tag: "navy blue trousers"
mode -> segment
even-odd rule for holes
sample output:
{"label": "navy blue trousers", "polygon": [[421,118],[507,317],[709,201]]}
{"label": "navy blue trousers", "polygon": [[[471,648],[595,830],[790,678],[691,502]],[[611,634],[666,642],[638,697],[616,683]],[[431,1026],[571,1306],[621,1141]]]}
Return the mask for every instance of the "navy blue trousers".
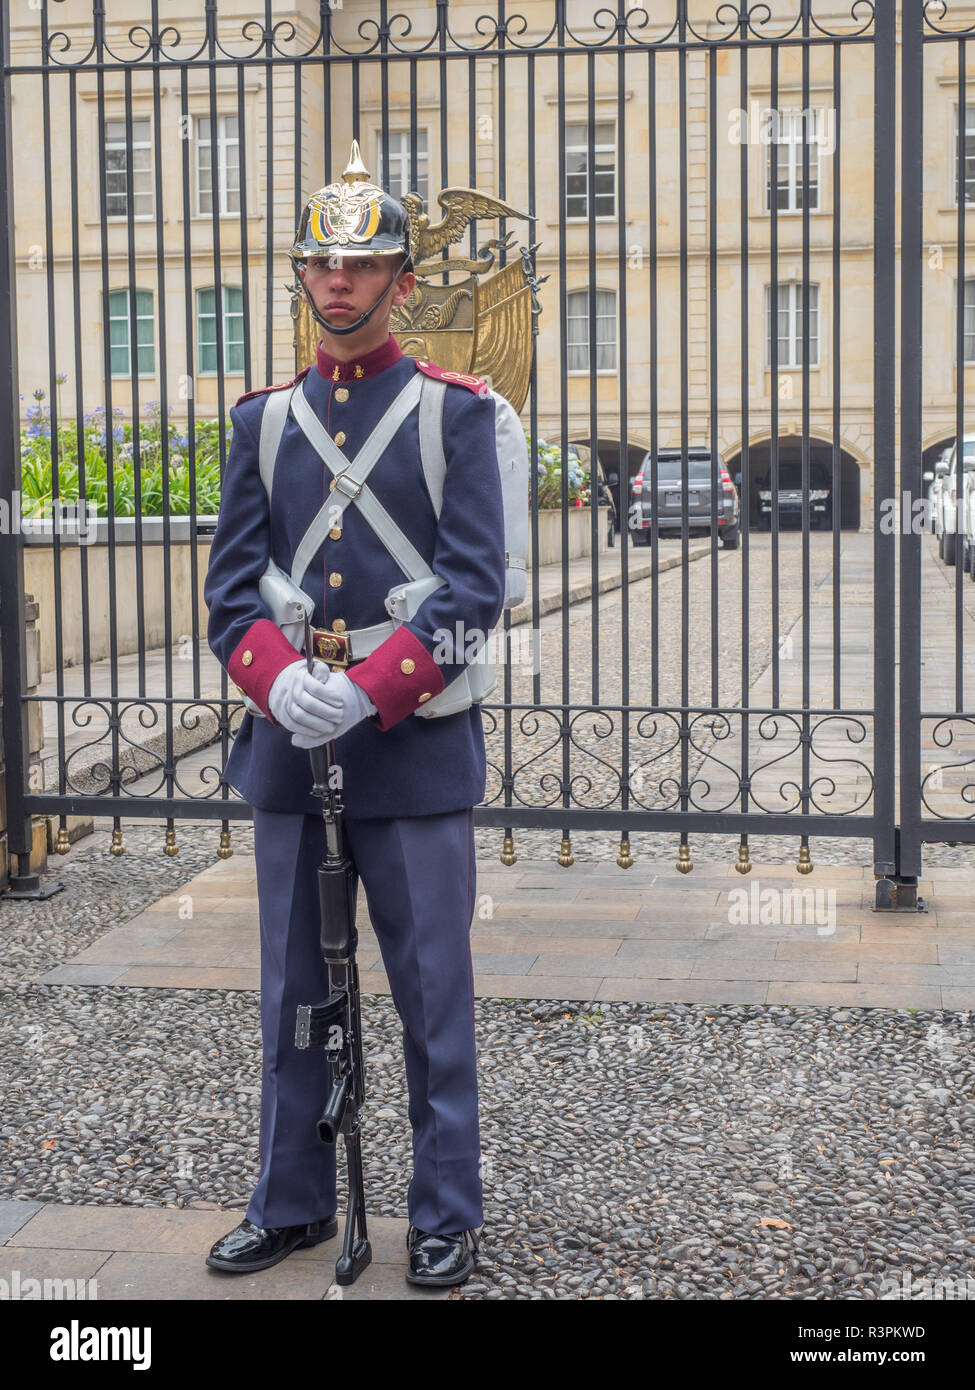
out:
{"label": "navy blue trousers", "polygon": [[[413,1172],[407,1195],[409,1220],[421,1230],[441,1234],[479,1227],[483,1220],[470,933],[476,881],[472,808],[429,816],[392,819],[343,819],[346,847],[365,897],[401,1023],[413,1138]],[[261,1020],[263,1047],[259,1178],[245,1214],[257,1226],[274,1227],[316,1221],[336,1212],[336,1150],[318,1139],[316,1125],[330,1090],[330,1072],[322,1050],[297,1050],[294,1045],[296,1008],[326,998],[329,978],[320,952],[317,871],[325,850],[323,817],[253,810],[261,943]],[[362,1129],[363,1152],[370,1144],[369,1110],[382,1100],[371,1094],[367,1092]],[[363,1034],[368,1069],[369,1017],[363,1005]]]}

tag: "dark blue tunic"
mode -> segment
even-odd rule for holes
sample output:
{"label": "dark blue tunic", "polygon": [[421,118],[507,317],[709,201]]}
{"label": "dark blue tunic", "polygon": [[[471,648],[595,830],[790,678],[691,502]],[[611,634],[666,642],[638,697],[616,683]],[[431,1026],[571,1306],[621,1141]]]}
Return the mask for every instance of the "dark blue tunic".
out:
{"label": "dark blue tunic", "polygon": [[[420,460],[417,410],[404,422],[369,476],[367,484],[444,584],[375,653],[348,668],[348,675],[366,690],[378,711],[335,742],[346,814],[359,818],[423,816],[474,806],[484,798],[486,771],[483,731],[478,706],[440,718],[421,718],[411,712],[462,672],[465,648],[455,648],[453,664],[442,661],[444,633],[490,632],[503,608],[505,557],[502,493],[495,446],[494,396],[463,377],[447,390],[444,405],[444,449],[447,465],[439,525],[427,491]],[[227,761],[225,779],[248,803],[263,810],[320,813],[321,801],[313,796],[310,758],[269,715],[266,699],[274,677],[299,656],[272,622],[257,589],[269,555],[290,574],[293,554],[313,517],[327,498],[332,475],[290,414],[277,458],[270,510],[259,472],[258,445],[263,411],[270,388],[244,396],[230,412],[233,433],[204,590],[209,611],[208,644],[237,684],[269,717],[244,716]],[[315,600],[314,627],[330,627],[339,617],[350,630],[386,621],[385,596],[405,576],[352,501],[342,514],[340,538],[327,538],[303,577],[302,587]],[[353,363],[339,363],[319,346],[317,363],[303,378],[306,398],[351,462],[371,430],[419,366],[390,339]]]}

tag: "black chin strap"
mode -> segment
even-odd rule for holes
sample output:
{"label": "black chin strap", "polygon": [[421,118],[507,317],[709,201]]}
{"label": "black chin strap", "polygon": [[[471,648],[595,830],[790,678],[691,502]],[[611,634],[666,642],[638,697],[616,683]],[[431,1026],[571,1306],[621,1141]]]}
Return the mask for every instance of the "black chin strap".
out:
{"label": "black chin strap", "polygon": [[368,322],[372,315],[395,285],[399,277],[411,265],[412,257],[407,252],[402,264],[371,308],[364,312],[351,324],[339,328],[328,323],[318,311],[299,272],[300,264],[296,257],[291,256],[291,261],[298,281],[301,286],[313,317],[319,325],[332,334],[343,336],[357,331]]}

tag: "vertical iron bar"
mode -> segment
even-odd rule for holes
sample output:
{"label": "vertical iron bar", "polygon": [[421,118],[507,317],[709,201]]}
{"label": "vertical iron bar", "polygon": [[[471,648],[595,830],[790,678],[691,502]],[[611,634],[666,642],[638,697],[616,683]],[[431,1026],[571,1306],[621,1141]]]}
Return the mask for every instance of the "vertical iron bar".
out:
{"label": "vertical iron bar", "polygon": [[[651,48],[648,52],[648,110],[649,114],[648,171],[649,275],[650,439],[650,475],[651,521],[650,531],[651,563],[651,705],[658,706],[660,699],[659,674],[659,553],[657,480],[658,476],[658,276],[656,158],[656,54]],[[646,469],[643,465],[643,493],[647,488]],[[627,513],[629,509],[629,490],[627,496]]]}
{"label": "vertical iron bar", "polygon": [[0,5],[0,320],[7,328],[0,335],[0,379],[8,384],[0,396],[0,496],[9,506],[11,532],[0,545],[0,649],[2,656],[2,715],[9,879],[12,886],[30,887],[31,821],[25,803],[29,741],[28,707],[25,701],[25,603],[23,561],[23,535],[18,525],[14,532],[16,510],[21,488],[15,250],[11,83],[8,71],[10,56],[10,9]]}
{"label": "vertical iron bar", "polygon": [[[566,0],[556,0],[556,26],[558,38],[557,69],[559,228],[560,344],[560,442],[563,465],[561,471],[561,617],[562,785],[562,805],[568,807],[570,799],[570,752],[569,729],[571,718],[570,708],[569,649],[567,471],[565,465],[568,429],[567,327],[567,219],[565,120],[566,87],[565,78]],[[567,827],[562,828],[563,839],[569,833]]]}
{"label": "vertical iron bar", "polygon": [[[833,708],[842,708],[842,584],[840,539],[843,493],[843,460],[841,447],[842,347],[841,329],[842,317],[841,287],[842,283],[841,242],[842,208],[841,170],[842,166],[841,124],[842,106],[841,61],[841,44],[835,43],[833,49],[833,74],[834,150],[832,156],[833,289],[832,312],[833,323],[831,365],[833,392],[832,427],[832,478],[831,485],[833,548],[832,554],[833,618]],[[820,173],[819,187],[821,191],[823,181]],[[859,483],[860,471],[857,467],[857,478]]]}
{"label": "vertical iron bar", "polygon": [[[750,320],[749,312],[748,139],[741,142],[739,171],[740,191],[740,242],[741,296],[740,345],[741,377],[740,389],[742,457],[742,506],[747,516],[751,514],[749,439],[750,428],[748,364],[750,360],[749,330]],[[741,682],[740,686],[741,724],[741,810],[748,811],[749,767],[749,744],[750,644],[749,533],[747,526],[742,533],[741,556]],[[748,111],[748,46],[744,42],[739,52],[739,105],[742,110]],[[741,22],[743,40],[747,40],[747,16],[743,14]],[[743,834],[742,843],[748,842]]]}
{"label": "vertical iron bar", "polygon": [[143,537],[139,371],[137,337],[138,332],[137,303],[138,287],[136,283],[134,158],[132,102],[132,71],[128,66],[124,71],[124,92],[126,163],[126,270],[128,317],[130,404],[132,436],[132,455],[134,516],[133,520],[138,660],[138,696],[145,697],[146,658],[145,597],[143,550]]}
{"label": "vertical iron bar", "polygon": [[[810,315],[811,294],[810,285],[809,132],[809,47],[807,43],[802,46],[801,61],[802,102],[799,128],[802,153],[802,336],[801,343],[802,365],[801,445],[802,533],[801,587],[803,616],[802,633],[802,712],[800,808],[803,814],[808,814],[810,801],[811,679],[811,627],[810,586],[811,570],[810,533],[811,521],[809,491],[810,447],[810,362],[811,348]],[[802,27],[804,39],[809,37],[811,10],[811,0],[802,0]],[[817,312],[817,333],[820,318]]]}
{"label": "vertical iron bar", "polygon": [[[166,702],[163,707],[166,740],[164,769],[169,797],[175,795],[175,764],[173,726],[175,715],[173,672],[171,529],[169,475],[170,470],[168,354],[166,278],[166,263],[163,233],[162,131],[160,77],[158,65],[152,66],[153,128],[153,196],[155,209],[156,267],[156,288],[155,303],[159,306],[152,322],[158,322],[159,362],[157,373],[160,388],[159,399],[160,410],[163,540],[162,548],[164,633],[163,646]],[[159,33],[159,0],[151,0],[151,30],[154,43]],[[194,600],[192,612],[194,672],[198,670],[198,656],[196,646],[197,608]],[[195,562],[193,530],[195,519],[191,505],[190,522],[191,577],[195,577]],[[138,345],[135,350],[136,370],[138,366]],[[194,682],[194,694],[200,693]]]}
{"label": "vertical iron bar", "polygon": [[895,598],[895,547],[893,534],[885,534],[880,527],[882,499],[894,497],[895,395],[895,350],[894,259],[896,150],[893,135],[896,117],[896,10],[884,4],[875,9],[874,74],[874,430],[875,454],[874,535],[874,608],[875,804],[874,871],[878,876],[895,872],[894,804],[896,735],[894,722],[895,658],[893,618]]}
{"label": "vertical iron bar", "polygon": [[[900,470],[901,492],[913,502],[922,495],[923,357],[922,320],[923,189],[923,0],[902,0],[901,74],[902,110],[901,143],[901,407]],[[900,526],[899,720],[899,852],[901,874],[919,876],[922,868],[921,821],[921,663],[922,537],[913,526]]]}
{"label": "vertical iron bar", "polygon": [[[96,79],[101,257],[103,380],[105,399],[105,449],[108,538],[108,613],[109,617],[111,762],[110,773],[111,795],[118,796],[120,784],[119,751],[118,655],[114,461],[113,406],[109,317],[110,313],[110,258],[107,215],[106,121],[105,106],[105,15],[104,0],[96,0],[93,8],[94,28],[94,51],[97,56]],[[116,815],[113,829],[120,829],[120,819]]]}
{"label": "vertical iron bar", "polygon": [[[590,516],[591,547],[590,570],[591,686],[591,703],[599,705],[599,648],[598,515],[597,499],[599,464],[598,413],[598,388],[597,297],[595,163],[595,52],[589,51],[587,55],[587,166],[588,262],[587,266],[589,321],[589,382]],[[568,460],[563,451],[563,475],[568,470]],[[625,333],[625,321],[618,317],[618,321]]]}
{"label": "vertical iron bar", "polygon": [[954,555],[955,586],[954,591],[955,625],[955,709],[960,712],[964,707],[964,634],[962,522],[965,484],[965,371],[964,336],[966,255],[967,145],[967,42],[962,38],[958,44],[958,165],[957,220],[956,329],[955,373],[956,377],[956,423],[954,529],[955,534]]}
{"label": "vertical iron bar", "polygon": [[720,702],[719,616],[717,533],[717,500],[719,489],[723,492],[717,468],[719,452],[719,428],[717,391],[718,369],[717,246],[717,205],[719,194],[717,182],[717,77],[718,56],[711,47],[707,54],[708,94],[708,167],[707,178],[708,200],[708,358],[710,446],[712,465],[712,492],[711,521],[712,543],[710,561],[710,627],[711,637],[710,704],[716,709]]}
{"label": "vertical iron bar", "polygon": [[769,151],[770,255],[769,323],[771,384],[771,412],[769,489],[771,493],[770,530],[770,563],[772,650],[772,705],[777,708],[781,699],[780,682],[780,560],[779,537],[779,301],[778,254],[779,237],[778,218],[778,166],[781,120],[778,104],[778,46],[773,46],[771,55],[770,100],[774,123]]}
{"label": "vertical iron bar", "polygon": [[[628,495],[629,481],[628,450],[629,421],[628,406],[628,324],[626,227],[627,223],[626,190],[627,147],[626,130],[626,57],[622,47],[617,55],[617,129],[615,137],[614,166],[618,173],[616,195],[618,279],[619,367],[620,376],[619,401],[619,451],[617,469],[619,496],[622,503]],[[620,699],[621,707],[621,806],[626,809],[629,802],[629,740],[630,666],[629,662],[630,616],[628,564],[629,552],[621,539],[620,567],[621,573]],[[598,514],[599,489],[591,462],[591,502]],[[614,525],[612,489],[610,489],[608,525]],[[623,827],[620,839],[628,839],[628,831]]]}
{"label": "vertical iron bar", "polygon": [[681,743],[680,803],[682,811],[687,811],[689,803],[689,743],[690,737],[689,696],[689,667],[690,645],[689,618],[690,599],[689,578],[689,472],[688,445],[689,419],[688,365],[689,349],[688,314],[688,247],[687,86],[687,0],[680,0],[678,7],[678,28],[680,43],[678,54],[679,205],[680,405],[681,525],[681,620],[680,721]]}
{"label": "vertical iron bar", "polygon": [[[57,520],[60,495],[60,399],[57,380],[57,341],[54,226],[53,206],[48,13],[45,5],[41,13],[41,47],[44,66],[42,77],[42,118],[44,157],[44,233],[46,244],[45,264],[46,280],[48,359],[50,418],[52,545],[56,692],[59,697],[64,695],[63,596],[61,530]],[[59,698],[55,703],[59,750],[64,749],[64,703]],[[83,450],[82,437],[76,434],[76,457],[83,468]],[[78,536],[77,547],[79,554],[86,550]],[[46,703],[39,704],[42,722]],[[63,766],[63,756],[59,761],[59,767]],[[41,410],[38,421],[44,418]],[[62,226],[60,217],[56,225]],[[42,735],[42,747],[46,740]]]}

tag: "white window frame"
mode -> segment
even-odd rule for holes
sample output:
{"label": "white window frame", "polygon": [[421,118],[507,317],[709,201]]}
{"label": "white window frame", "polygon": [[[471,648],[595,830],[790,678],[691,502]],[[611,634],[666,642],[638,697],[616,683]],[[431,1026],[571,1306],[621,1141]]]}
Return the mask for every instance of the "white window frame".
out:
{"label": "white window frame", "polygon": [[[778,145],[777,174],[781,179],[783,171],[787,171],[788,206],[775,208],[777,216],[803,215],[798,197],[803,189],[802,168],[802,147],[805,142],[809,144],[809,212],[811,217],[822,212],[822,174],[819,139],[824,113],[822,108],[808,108],[812,117],[811,122],[804,118],[802,107],[787,107],[778,110],[778,140],[767,143],[765,158],[764,203],[767,214],[772,212],[772,148],[774,143]],[[811,139],[807,135],[810,123],[813,127]]]}
{"label": "white window frame", "polygon": [[[975,366],[975,274],[965,276],[963,292],[963,313],[965,324],[963,336],[963,367]],[[957,357],[958,299],[957,294],[958,280],[956,275],[952,282],[952,339],[951,354],[953,363],[957,368]],[[971,294],[971,303],[967,302]],[[971,339],[971,348],[968,347]]]}
{"label": "white window frame", "polygon": [[[566,297],[566,314],[567,340],[566,345],[567,375],[588,377],[592,374],[589,359],[589,286],[581,289],[569,291]],[[595,376],[618,376],[618,363],[619,329],[618,314],[619,298],[616,289],[601,289],[597,286],[596,324],[597,330],[596,348],[598,357],[600,347],[612,347],[614,361],[612,367],[596,367]],[[598,297],[601,293],[611,295],[613,303],[612,314],[599,314]],[[586,326],[585,336],[581,342],[572,341],[570,324],[579,321],[584,322]],[[599,325],[608,321],[612,322],[613,332],[612,339],[599,341]],[[585,366],[571,366],[573,349],[581,349],[586,359]],[[577,299],[584,304],[584,314],[572,313],[572,299]]]}
{"label": "white window frame", "polygon": [[[951,202],[953,207],[958,207],[958,179],[959,175],[958,158],[958,143],[960,108],[956,101],[954,107],[952,151],[951,164],[952,171],[951,190]],[[975,91],[970,95],[966,92],[965,110],[966,114],[965,151],[966,162],[969,157],[968,152],[969,141],[973,141],[972,156],[975,160]],[[968,187],[969,181],[966,174],[965,182],[966,190],[965,207],[975,205],[975,176],[973,176],[971,194]]]}
{"label": "white window frame", "polygon": [[[130,334],[130,305],[132,291],[130,287],[122,286],[109,291],[106,316],[109,342],[109,367],[112,380],[132,379],[132,346]],[[153,291],[136,286],[135,290],[136,298],[136,359],[138,363],[139,348],[152,350],[152,367],[148,370],[138,370],[137,375],[139,379],[154,379],[156,374],[155,365],[155,308]],[[121,322],[125,324],[127,367],[126,371],[115,371],[112,359],[113,352],[122,348],[122,343],[113,344],[111,340],[111,324]],[[149,343],[139,344],[139,322],[150,321],[152,328],[152,337]],[[124,314],[112,314],[112,296],[125,293],[126,305]],[[140,294],[149,295],[150,309],[149,314],[139,313],[138,298]]]}
{"label": "white window frame", "polygon": [[[215,118],[217,129],[217,162],[216,167],[219,196],[219,217],[240,217],[240,114],[236,112],[218,113]],[[212,117],[207,113],[195,117],[195,212],[197,217],[213,217],[212,208],[204,210],[202,206],[203,197],[208,194],[213,198],[214,172],[212,131],[203,136],[204,122],[208,127]],[[208,171],[201,170],[201,153],[203,148],[210,150],[210,166]],[[227,157],[228,147],[234,147],[237,153],[236,165],[228,170]],[[236,133],[229,137],[226,132],[226,124],[230,119],[237,123]],[[204,171],[210,174],[210,190],[203,189],[201,175]],[[237,180],[236,187],[230,188],[228,182],[228,172],[235,172]],[[237,208],[230,208],[228,204],[230,194],[236,194]]]}
{"label": "white window frame", "polygon": [[[222,284],[221,289],[221,302],[223,310],[223,339],[224,357],[223,376],[243,376],[246,364],[246,329],[243,312],[243,286]],[[200,377],[217,377],[221,375],[219,364],[213,368],[203,368],[202,363],[203,347],[212,348],[216,356],[216,285],[206,285],[195,288],[195,322],[197,345],[196,357],[197,373]],[[227,291],[237,290],[241,296],[241,312],[228,311]],[[238,346],[242,349],[240,368],[228,366],[227,359],[229,348]],[[204,341],[201,330],[201,322],[204,318],[214,320],[214,338]],[[209,291],[214,295],[213,311],[205,314],[201,311],[202,296]],[[233,339],[227,329],[231,320],[239,320],[241,336]]]}
{"label": "white window frame", "polygon": [[[569,143],[569,131],[576,129],[587,131],[587,123],[574,121],[566,123],[563,136],[567,171],[567,184],[570,177],[581,175],[585,182],[585,194],[570,194],[567,185],[565,197],[566,222],[587,223],[592,220],[599,222],[616,222],[618,213],[618,163],[616,122],[611,119],[602,120],[598,118],[595,122],[593,152],[594,158],[608,152],[612,154],[612,199],[613,209],[611,213],[595,213],[591,220],[588,212],[590,188],[590,171],[588,165],[588,136],[579,143]],[[580,214],[569,212],[569,197],[576,199],[583,196],[588,211]],[[568,170],[569,156],[582,154],[585,166],[580,170]],[[608,127],[611,132],[611,142],[599,141],[595,136],[600,127]],[[611,195],[595,192],[592,200]],[[609,170],[596,171],[605,175]]]}
{"label": "white window frame", "polygon": [[[384,187],[389,187],[390,194],[399,201],[406,192],[415,191],[410,188],[411,152],[410,128],[389,129],[390,159],[390,175],[396,174],[399,191],[395,185],[387,182],[382,159],[382,132],[376,132],[376,153],[377,182]],[[417,191],[425,203],[428,197],[429,183],[429,136],[426,126],[417,126]],[[392,144],[396,136],[399,147],[395,151]]]}
{"label": "white window frame", "polygon": [[[802,336],[799,324],[802,308],[803,282],[795,280],[779,281],[776,287],[779,295],[786,291],[788,320],[789,361],[783,360],[781,348],[776,370],[783,371],[791,370],[802,371],[803,366],[800,360]],[[810,357],[809,370],[820,370],[820,338],[821,326],[819,312],[819,283],[809,283],[810,326],[815,325],[815,332],[810,331],[809,340]],[[766,370],[772,370],[772,355],[771,351],[773,326],[778,338],[778,318],[779,308],[776,303],[773,322],[772,297],[772,284],[765,285],[765,308],[764,329]]]}
{"label": "white window frame", "polygon": [[[147,139],[136,139],[134,128],[132,141],[133,163],[132,178],[133,220],[151,220],[154,215],[154,188],[152,176],[152,122],[149,116],[105,116],[102,135],[101,156],[104,164],[106,193],[106,218],[112,221],[127,221],[129,214],[128,209],[118,213],[109,211],[111,198],[126,199],[127,170],[123,167],[122,171],[109,169],[107,160],[108,150],[121,150],[124,162],[126,151],[126,137],[124,127],[131,121],[132,126],[145,125],[147,132]],[[110,175],[122,173],[123,187],[121,192],[110,192],[108,186]],[[136,151],[149,150],[148,168],[139,169]],[[138,174],[148,174],[148,190],[140,190],[136,187]],[[146,212],[135,212],[140,199],[148,199],[150,209]],[[110,137],[108,129],[113,126],[123,126],[122,136]]]}

